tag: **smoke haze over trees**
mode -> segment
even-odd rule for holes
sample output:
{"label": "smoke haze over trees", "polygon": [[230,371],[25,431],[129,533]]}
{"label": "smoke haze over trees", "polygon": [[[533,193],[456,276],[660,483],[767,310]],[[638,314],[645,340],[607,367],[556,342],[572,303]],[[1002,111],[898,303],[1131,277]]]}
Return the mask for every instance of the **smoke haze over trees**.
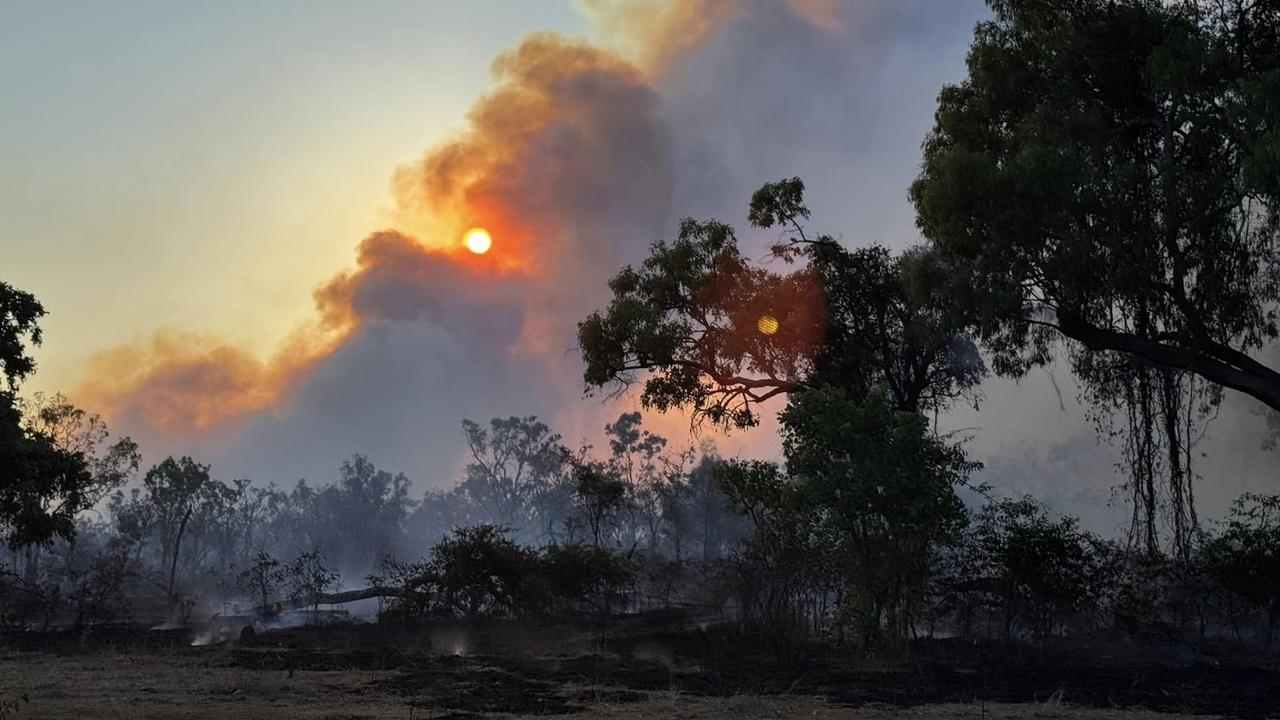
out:
{"label": "smoke haze over trees", "polygon": [[[725,4],[688,44],[657,33],[642,65],[588,41],[538,33],[494,62],[495,88],[477,103],[461,133],[395,174],[396,221],[359,242],[356,265],[315,290],[316,317],[265,362],[224,344],[152,342],[103,354],[78,397],[23,395],[45,310],[33,295],[0,282],[0,527],[8,549],[0,576],[0,622],[12,629],[82,628],[127,620],[179,624],[215,616],[267,621],[303,607],[319,623],[323,607],[376,598],[378,620],[407,626],[436,619],[587,617],[604,637],[616,616],[695,607],[788,659],[813,646],[841,646],[869,656],[900,656],[921,636],[1033,641],[1047,647],[1067,635],[1112,634],[1128,639],[1224,640],[1270,649],[1280,620],[1280,505],[1275,441],[1278,238],[1274,173],[1280,153],[1280,18],[1272,4],[996,0],[972,37],[967,74],[942,90],[910,192],[924,240],[870,237],[848,213],[809,188],[858,198],[860,185],[819,171],[806,182],[779,167],[806,166],[813,148],[763,144],[759,155],[725,150],[792,133],[858,135],[850,97],[796,98],[791,69],[874,96],[879,86],[853,62],[867,54],[890,66],[932,38],[925,4],[817,13],[806,3]],[[1069,370],[1087,439],[1050,429],[1033,458],[989,451],[1005,438],[962,421],[983,406],[1009,424],[1033,425],[990,374],[1026,379],[1056,363]],[[1216,462],[1209,434],[1245,406],[1253,459],[1252,477]],[[805,49],[773,72],[713,73],[764,42]],[[712,138],[693,101],[709,86],[719,116],[760,95],[764,107]],[[491,254],[470,255],[452,239],[481,216],[496,240]],[[1070,511],[1079,499],[1111,506],[1108,529]],[[904,28],[899,49],[872,37],[882,27]],[[746,172],[761,188],[712,182]],[[1112,441],[1120,470],[1099,451]]]}

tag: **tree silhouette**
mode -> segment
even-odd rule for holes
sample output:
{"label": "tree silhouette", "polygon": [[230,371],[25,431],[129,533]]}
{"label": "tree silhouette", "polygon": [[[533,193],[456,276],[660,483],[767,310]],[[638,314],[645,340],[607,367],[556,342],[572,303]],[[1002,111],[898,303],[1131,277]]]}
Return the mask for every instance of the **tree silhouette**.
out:
{"label": "tree silhouette", "polygon": [[1077,371],[1088,377],[1087,351],[1121,352],[1157,366],[1191,372],[1280,410],[1280,373],[1249,354],[1277,337],[1280,260],[1280,11],[1274,3],[1149,2],[992,0],[995,19],[978,25],[964,82],[942,89],[933,130],[925,143],[923,172],[910,189],[920,227],[937,252],[929,285],[982,336],[1000,372],[1018,374],[1050,360],[1054,339],[1068,337]]}
{"label": "tree silhouette", "polygon": [[749,218],[755,228],[782,227],[786,237],[775,246],[773,255],[790,262],[803,258],[806,265],[792,272],[776,273],[745,260],[731,227],[719,222],[684,219],[675,242],[657,242],[639,268],[626,267],[608,282],[614,296],[605,311],[591,314],[578,325],[578,340],[586,366],[584,379],[588,388],[614,387],[622,390],[643,379],[642,404],[661,411],[684,406],[696,419],[727,427],[753,426],[758,420],[756,405],[772,398],[823,385],[837,385],[862,398],[877,387],[888,387],[898,408],[914,412],[940,408],[975,386],[985,370],[973,344],[946,324],[946,316],[914,302],[903,286],[902,268],[910,258],[893,259],[882,247],[849,251],[829,236],[808,237],[801,222],[810,216],[803,202],[803,182],[795,178],[765,185],[752,197]]}
{"label": "tree silhouette", "polygon": [[567,460],[568,452],[560,442],[560,436],[534,416],[493,418],[487,428],[469,420],[463,420],[464,435],[472,457],[461,486],[464,492],[499,525],[524,531],[529,523],[536,500],[546,492]]}
{"label": "tree silhouette", "polygon": [[[0,526],[11,549],[43,545],[58,537],[70,539],[75,536],[75,515],[97,502],[137,467],[137,447],[126,438],[100,452],[108,434],[101,419],[78,410],[59,395],[47,402],[38,398],[34,404],[24,405],[17,397],[18,385],[35,370],[35,362],[28,354],[28,345],[38,345],[42,338],[38,322],[45,310],[33,296],[0,281],[0,369],[6,382],[0,393]],[[34,572],[35,549],[28,556],[28,573]]]}

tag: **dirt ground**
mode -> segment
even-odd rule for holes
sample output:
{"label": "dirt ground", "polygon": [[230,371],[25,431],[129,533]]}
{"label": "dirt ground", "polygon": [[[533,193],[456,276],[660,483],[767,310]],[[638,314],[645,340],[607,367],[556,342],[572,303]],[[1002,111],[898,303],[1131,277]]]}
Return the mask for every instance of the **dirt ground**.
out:
{"label": "dirt ground", "polygon": [[1185,667],[1135,662],[1132,658],[1095,654],[1087,667],[1028,657],[993,665],[985,659],[939,657],[912,666],[872,668],[830,658],[780,665],[746,647],[703,633],[623,633],[602,646],[591,633],[522,624],[496,624],[486,628],[446,626],[408,630],[369,625],[265,632],[241,641],[192,647],[190,631],[151,632],[125,629],[93,636],[57,634],[0,638],[0,718],[278,718],[471,720],[559,716],[581,720],[661,718],[716,719],[1045,718],[1280,718],[1280,674],[1272,668],[1235,669],[1213,659]]}
{"label": "dirt ground", "polygon": [[[98,653],[72,657],[38,654],[9,655],[0,661],[0,697],[19,702],[8,717],[27,719],[77,718],[210,720],[228,718],[300,718],[333,720],[382,719],[448,720],[546,717],[545,713],[483,713],[448,708],[458,701],[424,692],[400,692],[397,671],[327,670],[266,670],[210,666],[226,658],[210,657],[216,653],[174,651],[143,654]],[[546,709],[555,714],[571,712],[577,720],[662,718],[700,720],[704,718],[870,720],[905,717],[923,720],[950,718],[1105,718],[1119,720],[1194,717],[1135,710],[1110,710],[1076,707],[1055,701],[1017,704],[978,703],[925,705],[905,708],[874,704],[858,708],[841,707],[819,698],[794,695],[708,697],[673,690],[641,692],[602,687],[567,686],[556,689],[565,702]],[[482,674],[454,689],[461,695],[474,694],[482,705],[487,688]]]}

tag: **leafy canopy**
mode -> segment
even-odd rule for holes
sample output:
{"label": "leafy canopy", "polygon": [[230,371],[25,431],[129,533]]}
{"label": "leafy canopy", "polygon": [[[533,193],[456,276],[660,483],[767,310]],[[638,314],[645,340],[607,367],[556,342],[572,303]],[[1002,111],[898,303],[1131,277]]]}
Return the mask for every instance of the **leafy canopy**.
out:
{"label": "leafy canopy", "polygon": [[1077,371],[1087,376],[1087,351],[1122,352],[1154,365],[1192,372],[1280,409],[1280,374],[1249,354],[1276,339],[1280,288],[1280,8],[1276,3],[1160,2],[1153,0],[1081,0],[1061,4],[1029,0],[989,0],[996,17],[978,26],[968,60],[968,77],[940,93],[934,128],[925,142],[923,171],[910,189],[920,228],[936,250],[924,284],[978,332],[993,353],[996,370],[1016,374],[1049,360],[1056,337],[1069,337]]}
{"label": "leafy canopy", "polygon": [[797,178],[764,185],[751,199],[748,218],[755,228],[779,227],[784,233],[772,254],[789,263],[804,260],[801,268],[779,273],[748,261],[741,253],[732,227],[717,221],[682,220],[676,241],[657,241],[639,267],[625,267],[608,282],[613,297],[605,311],[592,313],[579,324],[579,345],[586,364],[584,379],[588,388],[626,388],[643,379],[642,404],[660,411],[686,407],[695,419],[727,427],[746,427],[757,423],[757,405],[774,397],[827,384],[844,388],[862,398],[877,388],[887,388],[896,407],[913,412],[941,407],[974,387],[985,371],[972,343],[949,327],[944,316],[914,302],[902,282],[904,266],[919,260],[914,254],[896,259],[880,246],[849,251],[827,235],[809,238],[802,224],[810,215],[803,202],[803,182]]}
{"label": "leafy canopy", "polygon": [[42,337],[38,322],[45,312],[34,296],[0,281],[0,372],[5,380],[0,390],[0,533],[11,548],[47,543],[58,537],[69,540],[75,536],[75,517],[95,504],[137,469],[139,458],[136,444],[127,438],[108,444],[109,434],[101,418],[75,407],[60,395],[49,397],[37,394],[31,402],[20,400],[17,394],[21,382],[35,370],[35,363],[29,354],[29,347],[39,344]]}

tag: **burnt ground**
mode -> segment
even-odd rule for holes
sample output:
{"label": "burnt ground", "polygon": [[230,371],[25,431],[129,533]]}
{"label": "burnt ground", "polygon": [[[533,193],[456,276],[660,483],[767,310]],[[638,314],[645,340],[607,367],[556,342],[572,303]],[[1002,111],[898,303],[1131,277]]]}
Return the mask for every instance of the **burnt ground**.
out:
{"label": "burnt ground", "polygon": [[0,639],[11,651],[61,654],[91,653],[106,650],[176,652],[207,667],[253,672],[371,672],[367,690],[398,697],[411,707],[431,708],[434,717],[475,718],[481,714],[572,715],[598,703],[622,704],[643,701],[655,692],[722,698],[741,696],[818,696],[837,706],[889,705],[898,708],[951,703],[1018,703],[1054,701],[1092,708],[1138,708],[1159,712],[1263,718],[1280,714],[1280,665],[1274,656],[1245,655],[1237,648],[1160,648],[1078,641],[1047,648],[938,641],[918,644],[906,661],[869,661],[820,652],[782,663],[759,642],[725,628],[681,629],[634,622],[615,623],[603,644],[594,629],[570,624],[490,621],[481,623],[440,622],[412,628],[364,624],[265,631],[254,637],[206,647],[189,647],[193,631],[119,628],[88,633],[21,633]]}

